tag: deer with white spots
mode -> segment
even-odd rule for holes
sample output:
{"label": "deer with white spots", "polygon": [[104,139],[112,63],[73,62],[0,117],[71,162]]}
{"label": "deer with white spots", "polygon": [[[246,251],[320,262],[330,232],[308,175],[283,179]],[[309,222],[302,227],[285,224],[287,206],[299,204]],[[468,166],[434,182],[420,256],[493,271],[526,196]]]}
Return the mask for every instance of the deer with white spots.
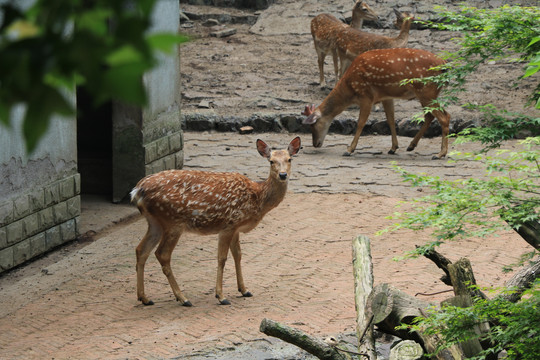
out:
{"label": "deer with white spots", "polygon": [[[336,83],[339,78],[339,68],[337,48],[337,41],[338,33],[344,29],[349,28],[349,26],[344,23],[332,15],[325,13],[316,16],[311,22],[311,32],[314,42],[315,49],[317,53],[320,76],[320,86],[325,88],[326,84],[324,73],[324,61],[327,54],[332,54],[336,79]],[[367,3],[361,0],[357,0],[352,10],[352,19],[350,27],[358,30],[362,27],[364,20],[369,20],[378,21],[378,15],[369,7]]]}
{"label": "deer with white spots", "polygon": [[382,102],[392,137],[392,146],[388,154],[394,154],[398,148],[398,144],[395,124],[393,99],[418,99],[422,106],[426,110],[422,127],[408,146],[407,151],[414,150],[420,139],[428,129],[432,121],[436,116],[442,129],[442,138],[441,151],[432,159],[439,159],[447,155],[450,115],[438,104],[437,99],[441,89],[437,83],[415,81],[402,84],[403,80],[422,78],[438,75],[442,70],[432,68],[443,65],[445,61],[432,53],[418,49],[383,49],[369,51],[357,57],[332,91],[316,109],[314,105],[307,105],[303,113],[308,116],[302,123],[311,125],[313,146],[318,148],[322,146],[333,119],[350,105],[355,104],[361,106],[355,135],[344,156],[350,155],[355,151],[360,136],[370,114],[373,104]]}
{"label": "deer with white spots", "polygon": [[337,34],[336,43],[336,47],[340,65],[340,74],[342,77],[346,70],[358,55],[370,50],[378,49],[399,48],[406,47],[408,42],[411,25],[415,17],[411,14],[406,12],[402,13],[394,9],[396,17],[396,27],[400,28],[400,32],[397,37],[389,37],[368,32],[359,29],[349,28],[344,29]]}
{"label": "deer with white spots", "polygon": [[216,289],[216,297],[221,305],[230,304],[222,292],[223,272],[229,249],[232,253],[235,265],[238,289],[244,298],[253,296],[245,286],[242,274],[239,232],[245,233],[255,228],[267,213],[280,204],[286,194],[291,168],[291,157],[299,152],[301,144],[300,138],[296,137],[290,143],[287,150],[273,150],[264,142],[258,139],[256,144],[259,154],[269,160],[271,172],[265,181],[257,182],[237,173],[224,173],[189,170],[169,170],[150,175],[140,180],[131,193],[132,201],[147,220],[148,230],[136,249],[137,297],[145,305],[152,305],[144,290],[144,271],[145,263],[152,249],[157,245],[156,256],[177,300],[185,306],[192,306],[191,302],[183,295],[175,279],[170,266],[172,252],[183,232],[193,232],[205,235],[210,234],[218,234],[218,259]]}

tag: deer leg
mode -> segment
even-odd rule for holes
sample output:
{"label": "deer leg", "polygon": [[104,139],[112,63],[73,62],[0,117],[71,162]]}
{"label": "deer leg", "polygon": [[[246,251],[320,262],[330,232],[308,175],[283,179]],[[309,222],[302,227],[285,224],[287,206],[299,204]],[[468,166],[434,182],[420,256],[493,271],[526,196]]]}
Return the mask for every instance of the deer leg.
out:
{"label": "deer leg", "polygon": [[392,99],[382,101],[383,106],[386,116],[387,122],[390,128],[392,141],[392,146],[388,153],[389,154],[394,154],[398,148],[397,132],[396,131],[394,112],[394,103]]}
{"label": "deer leg", "polygon": [[231,252],[234,259],[237,279],[238,291],[245,297],[250,297],[252,296],[251,292],[247,291],[246,287],[244,283],[242,271],[241,266],[241,260],[242,254],[239,239],[239,233],[235,233],[231,242],[230,247]]}
{"label": "deer leg", "polygon": [[448,137],[449,133],[450,115],[443,109],[441,110],[435,110],[433,113],[437,118],[442,129],[441,149],[440,153],[431,159],[440,159],[446,156],[448,149]]}
{"label": "deer leg", "polygon": [[136,262],[137,284],[137,298],[145,305],[153,305],[154,303],[146,297],[144,287],[144,271],[145,265],[150,253],[162,237],[162,231],[159,225],[148,219],[148,228],[147,232],[136,248]]}
{"label": "deer leg", "polygon": [[181,302],[183,306],[192,306],[191,302],[183,295],[177,283],[173,273],[170,265],[172,253],[176,245],[181,234],[181,231],[172,231],[164,233],[162,240],[159,245],[155,253],[156,256],[162,267],[163,272],[167,278],[170,285],[175,296],[176,300]]}
{"label": "deer leg", "polygon": [[351,156],[355,150],[357,146],[360,136],[370,114],[372,105],[372,101],[366,99],[361,101],[359,105],[360,105],[360,112],[355,135],[351,143],[347,149],[343,156]]}
{"label": "deer leg", "polygon": [[332,52],[333,58],[334,69],[335,75],[335,79],[336,85],[340,77],[339,60],[337,50],[335,49],[334,48]]}
{"label": "deer leg", "polygon": [[228,254],[229,249],[234,236],[234,234],[228,233],[220,233],[218,243],[218,265],[217,269],[216,290],[216,297],[221,305],[230,305],[230,301],[226,299],[223,294],[223,275],[224,269]]}
{"label": "deer leg", "polygon": [[320,49],[315,46],[318,58],[318,63],[320,75],[320,79],[319,83],[321,88],[324,88],[326,85],[324,71],[324,62],[326,55],[326,53]]}
{"label": "deer leg", "polygon": [[434,117],[432,113],[426,113],[424,117],[424,121],[420,129],[413,139],[409,145],[407,149],[407,151],[411,151],[415,149],[418,144],[419,141],[423,136],[428,129]]}

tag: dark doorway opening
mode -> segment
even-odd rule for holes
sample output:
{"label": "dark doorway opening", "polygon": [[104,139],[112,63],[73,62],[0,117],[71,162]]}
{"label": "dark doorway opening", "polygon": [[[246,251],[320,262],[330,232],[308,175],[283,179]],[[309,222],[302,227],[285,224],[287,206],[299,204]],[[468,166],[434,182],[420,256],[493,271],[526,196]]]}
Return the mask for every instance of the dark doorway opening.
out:
{"label": "dark doorway opening", "polygon": [[107,102],[96,106],[94,102],[94,98],[88,93],[84,87],[77,87],[76,95],[77,97],[77,139],[78,161],[78,170],[81,176],[81,194],[92,194],[105,196],[109,199],[112,199],[112,190],[113,186],[112,171],[112,102]]}

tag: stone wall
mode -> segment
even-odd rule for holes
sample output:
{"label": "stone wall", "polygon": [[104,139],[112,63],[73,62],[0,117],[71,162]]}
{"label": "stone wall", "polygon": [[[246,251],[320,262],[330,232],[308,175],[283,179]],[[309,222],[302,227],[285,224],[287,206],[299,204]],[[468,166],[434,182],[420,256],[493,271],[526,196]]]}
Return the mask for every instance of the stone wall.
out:
{"label": "stone wall", "polygon": [[[81,213],[81,178],[77,170],[77,124],[74,118],[53,118],[46,134],[33,154],[26,156],[22,134],[22,121],[25,110],[21,105],[11,113],[11,128],[0,126],[0,273],[23,263],[77,237],[79,233],[79,224]],[[157,67],[145,75],[143,79],[149,98],[148,105],[143,109],[114,102],[112,115],[113,131],[113,201],[122,201],[139,179],[148,174],[162,170],[183,167],[183,137],[180,118],[180,89],[179,52],[172,55],[159,54]],[[154,8],[152,32],[176,32],[179,26],[179,2],[175,0],[159,0]],[[75,104],[75,93],[68,97]]]}
{"label": "stone wall", "polygon": [[[78,234],[80,211],[80,177],[77,170],[76,124],[74,118],[53,118],[47,132],[33,153],[27,157],[22,138],[22,121],[25,109],[20,105],[11,114],[11,129],[0,126],[0,272],[7,270],[68,241],[75,239]],[[75,101],[74,96],[70,96],[71,101]]]}
{"label": "stone wall", "polygon": [[187,3],[193,5],[201,5],[223,7],[227,7],[246,8],[259,10],[268,8],[271,4],[275,3],[275,0],[188,0]]}

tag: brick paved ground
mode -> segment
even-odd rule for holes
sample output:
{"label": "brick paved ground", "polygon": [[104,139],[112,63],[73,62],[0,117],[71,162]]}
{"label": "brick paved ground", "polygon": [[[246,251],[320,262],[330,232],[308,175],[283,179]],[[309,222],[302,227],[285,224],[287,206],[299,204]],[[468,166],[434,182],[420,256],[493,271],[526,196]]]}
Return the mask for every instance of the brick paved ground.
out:
{"label": "brick paved ground", "polygon": [[[183,236],[173,256],[173,268],[184,292],[195,306],[187,309],[176,303],[155,257],[149,259],[146,272],[147,293],[155,302],[155,306],[145,307],[136,302],[134,248],[145,232],[146,224],[140,217],[117,226],[83,248],[62,253],[58,261],[25,272],[24,268],[0,278],[0,357],[8,359],[163,359],[195,356],[228,359],[243,357],[235,350],[253,344],[266,344],[260,358],[272,358],[272,351],[281,347],[279,340],[270,340],[258,331],[260,321],[266,317],[297,327],[317,336],[354,332],[355,324],[350,242],[357,234],[371,236],[376,283],[389,282],[411,294],[448,289],[437,279],[441,274],[432,263],[423,259],[396,262],[391,259],[427,239],[428,235],[403,232],[376,237],[374,233],[392,222],[384,218],[401,199],[418,196],[418,191],[402,185],[390,166],[394,159],[404,166],[450,178],[479,172],[472,162],[458,165],[429,160],[440,144],[440,139],[423,139],[416,154],[401,151],[395,156],[386,155],[390,137],[361,137],[361,152],[347,159],[340,156],[350,137],[332,135],[323,149],[313,149],[309,144],[309,136],[301,135],[306,145],[294,160],[290,192],[280,206],[268,214],[256,229],[242,236],[244,275],[248,287],[255,296],[251,298],[237,298],[232,260],[226,265],[224,291],[232,302],[232,306],[219,306],[214,296],[216,236]],[[244,172],[254,179],[266,177],[269,165],[255,151],[255,135],[186,133],[186,168],[229,169]],[[512,262],[527,248],[514,233],[503,233],[500,237],[481,240],[473,239],[442,247],[441,251],[453,260],[466,255],[471,259],[480,286],[501,285],[509,275],[501,275],[501,266]],[[293,136],[286,134],[260,134],[272,144],[286,145]],[[399,138],[403,149],[410,139]]]}

